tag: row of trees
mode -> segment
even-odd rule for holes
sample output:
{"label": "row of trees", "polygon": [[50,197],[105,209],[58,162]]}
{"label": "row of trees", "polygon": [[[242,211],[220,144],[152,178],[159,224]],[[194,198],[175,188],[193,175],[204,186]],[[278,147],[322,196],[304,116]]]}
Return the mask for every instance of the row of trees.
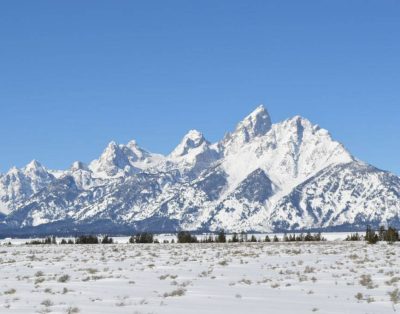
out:
{"label": "row of trees", "polygon": [[[83,235],[73,239],[75,240],[70,239],[66,240],[67,239],[63,239],[58,243],[62,245],[71,244],[100,244],[98,243],[105,244],[111,244],[114,242],[112,237],[107,236],[107,235],[100,239],[96,236],[90,235]],[[25,243],[30,245],[49,244],[58,244],[55,236],[51,236],[53,237],[48,237],[42,240],[33,240]]]}
{"label": "row of trees", "polygon": [[373,244],[377,243],[379,241],[385,241],[389,243],[393,243],[397,241],[399,241],[399,235],[398,231],[394,228],[390,226],[387,230],[384,226],[381,226],[377,232],[374,230],[369,226],[368,225],[366,232],[365,239],[368,243]]}
{"label": "row of trees", "polygon": [[129,242],[130,243],[153,243],[154,241],[154,235],[151,233],[143,232],[145,233],[140,233],[130,237]]}
{"label": "row of trees", "polygon": [[50,237],[46,237],[45,239],[41,240],[33,240],[25,243],[28,244],[34,245],[47,244],[57,244],[56,237],[54,236]]}
{"label": "row of trees", "polygon": [[[188,231],[180,231],[177,235],[177,243],[200,243],[253,242],[298,242],[327,241],[320,233],[311,234],[310,232],[304,234],[284,234],[282,238],[278,238],[276,234],[271,238],[267,235],[262,239],[257,239],[255,235],[248,236],[245,232],[239,233],[234,233],[228,238],[224,230],[220,230],[216,235],[203,236],[199,238],[194,234]],[[364,240],[371,244],[375,244],[379,241],[385,241],[389,243],[393,243],[400,240],[399,233],[395,228],[391,227],[386,228],[382,226],[377,230],[373,229],[368,225],[364,236],[357,233],[351,234],[346,237],[345,241],[360,241]],[[101,238],[91,235],[83,235],[72,239],[62,239],[59,244],[110,244],[114,243],[113,239],[107,235]],[[160,243],[155,237],[153,233],[143,232],[129,237],[129,243]],[[34,240],[25,243],[34,245],[37,244],[58,244],[55,236],[53,236],[40,240]],[[169,240],[164,240],[163,243],[169,243]],[[176,243],[173,238],[170,243]]]}
{"label": "row of trees", "polygon": [[[257,239],[255,235],[248,236],[247,234],[243,232],[239,234],[233,232],[232,237],[228,238],[224,230],[220,230],[216,235],[210,235],[199,238],[195,235],[188,231],[182,231],[178,232],[177,237],[177,243],[221,243],[252,242],[288,242],[311,241],[325,241],[326,239],[322,237],[320,233],[313,234],[309,233],[305,234],[302,233],[297,235],[294,234],[290,235],[285,234],[281,240],[275,234],[271,239],[267,234],[264,239]],[[129,241],[131,243],[154,243],[158,240],[153,241],[154,237],[152,233],[141,233],[131,237]],[[173,239],[171,242],[175,242]]]}
{"label": "row of trees", "polygon": [[[177,235],[177,243],[224,243],[228,242],[232,243],[241,242],[284,242],[319,241],[323,241],[325,240],[320,233],[313,234],[309,233],[305,234],[293,234],[289,235],[285,234],[281,240],[275,234],[271,239],[267,234],[264,239],[257,239],[255,235],[248,236],[245,232],[239,233],[233,233],[231,238],[227,236],[224,230],[220,230],[216,235],[210,235],[198,238],[197,236],[188,231],[180,231]],[[92,235],[83,235],[72,239],[63,239],[58,243],[63,245],[70,244],[110,244],[114,243],[113,238],[106,235],[102,238]],[[159,241],[155,238],[153,233],[144,232],[133,235],[129,238],[129,243],[139,244],[142,243],[159,243]],[[58,244],[56,238],[54,237],[48,237],[42,240],[34,240],[25,243],[32,245],[39,244]],[[169,243],[169,240],[164,240],[163,243]],[[176,243],[173,238],[170,243]]]}
{"label": "row of trees", "polygon": [[368,242],[367,243],[371,244],[375,244],[379,241],[385,241],[389,243],[393,243],[399,241],[400,241],[399,234],[399,232],[394,228],[389,226],[387,229],[383,226],[380,227],[377,231],[371,228],[371,226],[367,226],[365,234],[365,236],[362,236],[357,233],[352,234],[347,236],[346,241],[360,241],[364,240]]}
{"label": "row of trees", "polygon": [[308,242],[321,241],[325,241],[327,240],[323,237],[322,237],[321,233],[312,234],[309,232],[304,235],[303,233],[299,234],[293,234],[288,236],[286,233],[283,238],[283,242]]}

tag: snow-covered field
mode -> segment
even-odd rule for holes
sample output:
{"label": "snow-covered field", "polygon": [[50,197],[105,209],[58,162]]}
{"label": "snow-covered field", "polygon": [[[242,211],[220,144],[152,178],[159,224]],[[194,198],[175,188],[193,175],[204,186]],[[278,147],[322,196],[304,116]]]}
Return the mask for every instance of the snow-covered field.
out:
{"label": "snow-covered field", "polygon": [[400,308],[395,302],[400,300],[400,291],[396,290],[400,283],[400,244],[388,245],[384,243],[369,245],[359,242],[329,241],[320,243],[251,243],[203,244],[151,244],[145,245],[120,243],[111,245],[16,245],[0,247],[0,313],[209,313],[392,313]]}

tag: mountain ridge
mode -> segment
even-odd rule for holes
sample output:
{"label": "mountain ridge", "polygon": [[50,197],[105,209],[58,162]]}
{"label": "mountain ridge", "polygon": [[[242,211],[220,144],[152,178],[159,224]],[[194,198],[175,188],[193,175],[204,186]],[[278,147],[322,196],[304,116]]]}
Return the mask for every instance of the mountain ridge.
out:
{"label": "mountain ridge", "polygon": [[190,130],[172,152],[166,156],[149,152],[143,149],[133,140],[126,144],[109,143],[99,158],[86,165],[78,160],[67,170],[50,171],[34,160],[22,169],[12,168],[6,174],[0,175],[0,233],[37,232],[73,232],[86,226],[89,232],[93,225],[100,229],[115,226],[116,230],[136,230],[169,231],[184,229],[192,230],[215,231],[222,228],[228,231],[250,231],[303,230],[307,229],[358,228],[367,224],[399,224],[400,202],[400,177],[366,164],[353,157],[343,145],[332,138],[328,131],[300,116],[296,116],[273,124],[267,110],[261,105],[237,124],[235,130],[226,134],[220,141],[211,144],[198,130]]}

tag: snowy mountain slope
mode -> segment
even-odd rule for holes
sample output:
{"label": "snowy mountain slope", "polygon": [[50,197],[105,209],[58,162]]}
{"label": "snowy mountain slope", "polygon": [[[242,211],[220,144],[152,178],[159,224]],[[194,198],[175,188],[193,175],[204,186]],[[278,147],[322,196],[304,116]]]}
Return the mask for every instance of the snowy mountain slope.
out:
{"label": "snowy mountain slope", "polygon": [[263,106],[259,106],[220,141],[213,144],[207,141],[201,132],[194,130],[188,132],[177,147],[167,156],[153,154],[140,148],[134,140],[125,145],[112,142],[108,145],[100,157],[87,165],[76,161],[69,170],[49,171],[37,162],[33,162],[23,169],[14,168],[0,178],[0,234],[2,226],[8,230],[34,228],[48,232],[56,232],[61,224],[67,230],[96,226],[97,230],[115,225],[116,230],[135,230],[170,231],[179,229],[200,230],[258,231],[345,228],[361,228],[368,223],[376,225],[380,223],[399,224],[400,202],[400,178],[358,161],[340,143],[333,140],[327,131],[298,116],[272,125],[269,113]]}
{"label": "snowy mountain slope", "polygon": [[184,137],[181,142],[167,157],[170,166],[164,169],[178,169],[182,174],[193,178],[199,175],[203,171],[212,165],[216,161],[219,159],[220,155],[218,150],[209,142],[205,138],[202,133],[196,130],[190,130]]}
{"label": "snowy mountain slope", "polygon": [[305,182],[296,187],[292,192],[280,200],[270,216],[270,224],[283,229],[302,228],[324,228],[349,224],[362,227],[369,223],[376,225],[381,224],[392,224],[399,225],[400,203],[400,178],[394,175],[358,161],[344,164],[333,165],[323,170]]}
{"label": "snowy mountain slope", "polygon": [[56,178],[52,175],[38,161],[34,160],[25,167],[21,169],[14,168],[10,169],[7,173],[0,177],[0,212],[4,214],[8,214],[20,205],[29,200],[29,197],[40,190],[50,185]]}
{"label": "snowy mountain slope", "polygon": [[288,192],[296,185],[330,164],[351,162],[353,158],[340,143],[333,141],[329,133],[325,130],[313,125],[306,119],[297,116],[293,118],[273,125],[271,129],[265,135],[254,138],[252,141],[240,146],[240,149],[233,150],[229,147],[222,162],[222,166],[224,170],[228,175],[232,189],[248,175],[255,170],[259,168],[265,171],[280,189]]}

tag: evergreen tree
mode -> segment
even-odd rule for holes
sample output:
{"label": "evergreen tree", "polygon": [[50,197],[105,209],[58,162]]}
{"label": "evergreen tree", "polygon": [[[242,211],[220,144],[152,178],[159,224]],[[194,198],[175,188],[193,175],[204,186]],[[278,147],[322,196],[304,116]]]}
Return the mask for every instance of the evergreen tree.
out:
{"label": "evergreen tree", "polygon": [[76,238],[75,243],[78,244],[98,244],[99,242],[97,236],[89,235],[83,235]]}
{"label": "evergreen tree", "polygon": [[216,242],[221,243],[225,243],[226,241],[226,237],[224,229],[223,229],[221,230],[220,230],[217,236]]}
{"label": "evergreen tree", "polygon": [[113,239],[107,235],[105,236],[104,236],[101,242],[103,244],[111,244],[113,243]]}
{"label": "evergreen tree", "polygon": [[189,231],[180,231],[177,236],[178,242],[179,243],[197,243],[198,241],[196,237],[191,235]]}
{"label": "evergreen tree", "polygon": [[152,233],[146,232],[141,232],[143,233],[139,233],[134,236],[131,236],[129,240],[129,243],[153,243],[154,241],[154,236]]}
{"label": "evergreen tree", "polygon": [[310,232],[306,232],[308,233],[304,236],[304,241],[314,241],[314,237],[312,236]]}
{"label": "evergreen tree", "polygon": [[392,243],[396,242],[394,241],[399,241],[399,234],[397,230],[395,228],[389,227],[385,235],[384,240],[391,244]]}
{"label": "evergreen tree", "polygon": [[378,242],[379,238],[379,237],[372,228],[368,225],[366,231],[365,240],[370,244],[374,244]]}
{"label": "evergreen tree", "polygon": [[295,241],[302,242],[300,241],[304,241],[304,236],[302,232],[300,235],[295,236]]}
{"label": "evergreen tree", "polygon": [[237,232],[233,233],[232,240],[230,241],[237,243],[235,242],[239,242],[239,238],[237,233],[235,233]]}
{"label": "evergreen tree", "polygon": [[346,237],[345,241],[359,241],[361,240],[361,236],[357,233],[353,234],[351,234]]}

